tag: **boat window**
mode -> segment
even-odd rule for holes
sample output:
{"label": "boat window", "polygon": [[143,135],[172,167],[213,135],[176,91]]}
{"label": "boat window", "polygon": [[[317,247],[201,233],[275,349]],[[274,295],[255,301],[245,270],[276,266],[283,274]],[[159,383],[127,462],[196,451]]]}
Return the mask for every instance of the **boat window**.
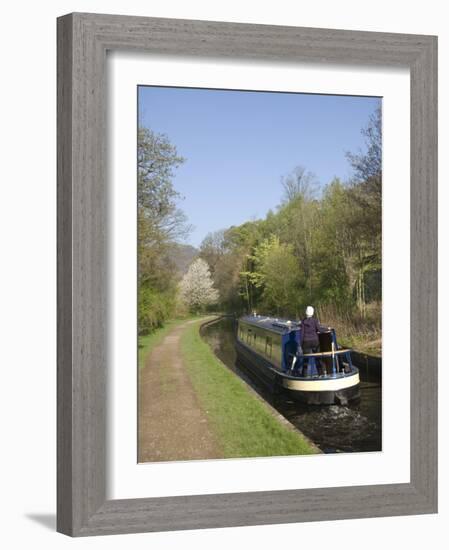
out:
{"label": "boat window", "polygon": [[267,356],[271,358],[272,352],[272,338],[270,337],[266,337],[265,348],[265,353]]}
{"label": "boat window", "polygon": [[247,334],[247,343],[250,344],[251,342],[252,333],[251,329],[248,329]]}

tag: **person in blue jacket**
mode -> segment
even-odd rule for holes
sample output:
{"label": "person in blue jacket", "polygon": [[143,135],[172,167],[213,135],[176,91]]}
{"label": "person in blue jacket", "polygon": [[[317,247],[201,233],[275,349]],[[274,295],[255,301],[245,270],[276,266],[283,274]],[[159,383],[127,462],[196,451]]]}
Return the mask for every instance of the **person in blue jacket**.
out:
{"label": "person in blue jacket", "polygon": [[285,345],[285,366],[287,371],[293,367],[293,360],[297,357],[298,349],[298,343],[296,339],[295,332],[291,331],[289,335],[289,339]]}

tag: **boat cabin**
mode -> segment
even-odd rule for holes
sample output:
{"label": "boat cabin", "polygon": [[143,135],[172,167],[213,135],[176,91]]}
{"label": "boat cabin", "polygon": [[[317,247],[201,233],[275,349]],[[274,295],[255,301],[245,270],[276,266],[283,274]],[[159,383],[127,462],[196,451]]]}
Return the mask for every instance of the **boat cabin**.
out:
{"label": "boat cabin", "polygon": [[297,371],[306,372],[308,376],[341,372],[345,368],[350,369],[352,368],[349,350],[343,350],[338,346],[335,331],[332,329],[319,333],[319,353],[299,354],[299,360],[294,359],[295,351],[300,347],[301,339],[301,322],[256,315],[244,316],[239,320],[237,337],[239,341],[281,372]]}

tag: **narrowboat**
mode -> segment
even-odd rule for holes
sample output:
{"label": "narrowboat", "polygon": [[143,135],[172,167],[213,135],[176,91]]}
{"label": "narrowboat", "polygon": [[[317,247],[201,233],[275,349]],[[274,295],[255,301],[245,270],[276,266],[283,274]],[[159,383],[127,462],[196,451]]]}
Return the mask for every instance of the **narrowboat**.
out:
{"label": "narrowboat", "polygon": [[[319,334],[319,350],[313,353],[303,353],[301,347],[301,322],[256,315],[249,315],[238,319],[236,345],[237,358],[250,372],[273,391],[286,393],[292,398],[301,402],[314,405],[337,404],[345,405],[350,401],[360,398],[360,382],[358,369],[352,365],[351,350],[341,348],[337,343],[335,330],[331,328],[323,329]],[[297,351],[291,354],[292,347]]]}

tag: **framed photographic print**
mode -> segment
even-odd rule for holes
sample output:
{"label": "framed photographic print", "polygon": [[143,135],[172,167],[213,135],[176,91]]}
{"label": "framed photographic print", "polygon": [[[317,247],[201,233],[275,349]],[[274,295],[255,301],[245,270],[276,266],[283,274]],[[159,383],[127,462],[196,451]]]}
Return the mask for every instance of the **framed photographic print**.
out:
{"label": "framed photographic print", "polygon": [[436,198],[437,70],[436,37],[70,13],[58,22],[58,530],[73,536],[295,522],[436,512],[437,503]]}

